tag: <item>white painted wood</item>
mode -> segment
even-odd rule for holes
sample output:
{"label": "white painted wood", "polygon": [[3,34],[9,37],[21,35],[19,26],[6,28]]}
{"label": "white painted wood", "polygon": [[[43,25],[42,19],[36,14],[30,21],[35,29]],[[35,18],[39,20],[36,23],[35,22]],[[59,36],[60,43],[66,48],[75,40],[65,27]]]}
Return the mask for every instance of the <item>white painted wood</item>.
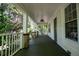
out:
{"label": "white painted wood", "polygon": [[21,32],[20,34],[20,49],[22,49],[23,43],[23,36]]}
{"label": "white painted wood", "polygon": [[3,45],[4,41],[3,43],[4,37],[2,34],[2,45],[1,56],[3,56]]}
{"label": "white painted wood", "polygon": [[23,13],[23,33],[26,33],[27,32],[27,28],[28,24],[27,26],[28,22],[28,15],[25,13],[27,12]]}
{"label": "white painted wood", "polygon": [[9,55],[12,56],[20,50],[19,48],[18,50],[16,50],[13,54]]}
{"label": "white painted wood", "polygon": [[12,44],[11,48],[12,46],[11,50],[11,54],[13,54],[14,48],[13,47],[14,41],[13,43],[14,35],[13,33],[12,38]]}
{"label": "white painted wood", "polygon": [[7,40],[8,36],[6,34],[6,41],[5,48],[6,46],[5,52],[5,56],[7,56],[7,51],[8,45],[7,47],[7,42],[8,38]]}
{"label": "white painted wood", "polygon": [[12,55],[12,36],[11,34],[10,45],[10,52]]}
{"label": "white painted wood", "polygon": [[63,2],[62,4],[60,3],[54,3],[48,4],[50,3],[46,3],[40,4],[42,3],[37,4],[33,3],[35,4],[29,4],[26,3],[22,5],[26,8],[23,9],[27,9],[25,10],[29,12],[27,13],[31,13],[28,15],[31,16],[35,22],[40,23],[40,19],[44,19],[45,22],[47,22],[51,19],[49,19],[55,11],[59,6],[63,5]]}
{"label": "white painted wood", "polygon": [[17,49],[17,37],[18,35],[16,33],[16,37],[15,46],[15,52]]}
{"label": "white painted wood", "polygon": [[10,55],[10,48],[11,44],[10,43],[11,35],[9,35],[9,54],[7,55]]}
{"label": "white painted wood", "polygon": [[[17,53],[15,52],[19,50],[22,48],[22,35],[24,34],[20,33],[14,33],[16,34],[12,33],[8,34],[10,33],[3,33],[5,34],[0,34],[0,35],[2,38],[1,37],[2,43],[2,44],[0,48],[1,54],[2,57],[4,53],[5,56],[9,56],[15,54],[13,53]],[[5,40],[5,46],[4,43],[4,35],[6,37]],[[14,46],[13,48],[13,44],[15,44]],[[2,51],[5,50],[5,52]],[[8,47],[8,52],[7,50]],[[18,44],[18,48],[17,46]],[[8,54],[7,55],[7,53],[8,53]]]}
{"label": "white painted wood", "polygon": [[15,50],[15,43],[16,35],[14,35],[14,52]]}

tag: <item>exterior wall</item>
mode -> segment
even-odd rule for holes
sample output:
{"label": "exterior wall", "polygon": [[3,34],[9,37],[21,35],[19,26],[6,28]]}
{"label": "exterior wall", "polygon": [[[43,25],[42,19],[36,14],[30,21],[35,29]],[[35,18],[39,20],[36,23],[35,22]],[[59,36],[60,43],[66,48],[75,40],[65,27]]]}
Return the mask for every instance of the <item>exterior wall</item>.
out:
{"label": "exterior wall", "polygon": [[50,32],[48,33],[49,37],[51,37],[54,41],[54,24],[52,18],[49,23],[50,25]]}
{"label": "exterior wall", "polygon": [[78,28],[78,42],[65,38],[65,18],[64,11],[65,7],[69,4],[64,4],[58,8],[50,19],[52,21],[48,22],[51,24],[51,33],[48,33],[48,34],[54,41],[54,26],[53,21],[54,23],[54,18],[57,17],[57,44],[58,44],[66,51],[68,50],[72,53],[70,54],[74,56],[75,55],[79,55],[79,4],[77,4],[77,16],[78,20],[77,18],[78,26],[77,24]]}

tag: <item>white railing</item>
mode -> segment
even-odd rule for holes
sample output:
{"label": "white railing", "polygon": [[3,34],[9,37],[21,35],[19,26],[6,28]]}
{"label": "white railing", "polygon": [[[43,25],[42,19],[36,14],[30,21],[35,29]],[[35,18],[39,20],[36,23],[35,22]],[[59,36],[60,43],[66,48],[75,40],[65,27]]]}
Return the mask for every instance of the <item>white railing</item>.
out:
{"label": "white railing", "polygon": [[5,34],[0,34],[0,55],[3,56],[9,56],[13,55],[22,48],[22,33],[3,33]]}

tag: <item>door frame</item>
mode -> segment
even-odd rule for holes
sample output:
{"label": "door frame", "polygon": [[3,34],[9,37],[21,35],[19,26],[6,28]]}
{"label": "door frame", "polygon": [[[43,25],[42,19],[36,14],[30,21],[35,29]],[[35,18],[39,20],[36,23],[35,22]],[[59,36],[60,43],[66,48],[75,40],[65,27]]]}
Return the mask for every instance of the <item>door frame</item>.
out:
{"label": "door frame", "polygon": [[57,44],[57,17],[55,17],[54,20],[54,40]]}

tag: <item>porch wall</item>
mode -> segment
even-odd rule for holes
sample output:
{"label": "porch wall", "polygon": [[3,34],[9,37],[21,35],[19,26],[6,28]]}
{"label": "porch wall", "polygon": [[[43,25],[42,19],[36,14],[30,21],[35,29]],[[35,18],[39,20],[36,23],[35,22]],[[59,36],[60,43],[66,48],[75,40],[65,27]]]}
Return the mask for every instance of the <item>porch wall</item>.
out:
{"label": "porch wall", "polygon": [[79,55],[79,4],[77,4],[77,16],[78,20],[77,18],[78,22],[77,20],[78,24],[78,42],[65,38],[65,18],[64,11],[65,7],[69,4],[63,4],[63,6],[60,6],[55,12],[50,19],[52,21],[48,22],[51,24],[51,32],[47,34],[53,39],[54,39],[54,18],[57,17],[57,42],[63,49],[67,51],[68,49],[71,53],[71,55]]}

